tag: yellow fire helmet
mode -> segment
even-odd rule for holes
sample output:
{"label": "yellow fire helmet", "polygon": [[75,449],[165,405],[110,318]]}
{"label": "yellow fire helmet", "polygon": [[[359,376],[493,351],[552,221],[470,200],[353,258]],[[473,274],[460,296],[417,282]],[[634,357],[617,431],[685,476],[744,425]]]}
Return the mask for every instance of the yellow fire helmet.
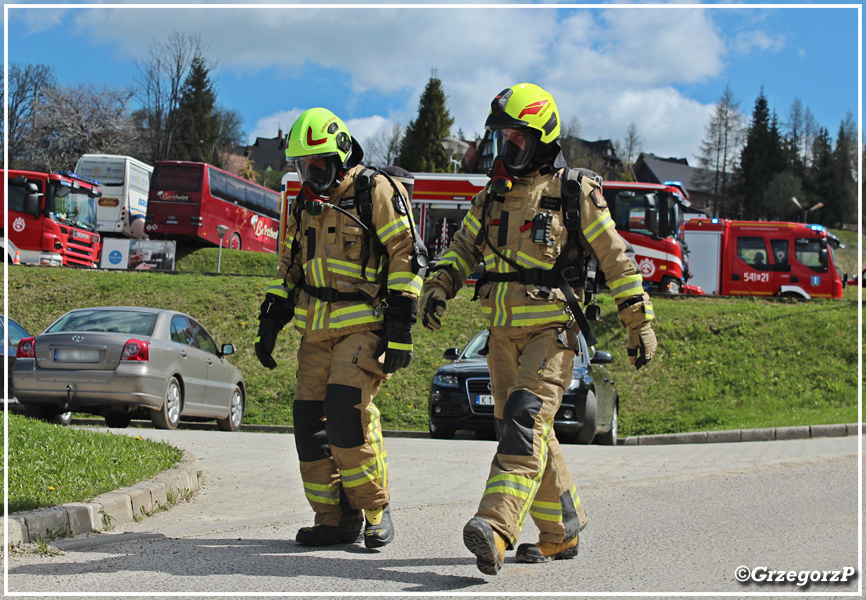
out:
{"label": "yellow fire helmet", "polygon": [[539,135],[539,140],[543,145],[559,140],[561,130],[560,121],[557,107],[552,95],[537,85],[526,83],[521,83],[505,89],[496,96],[491,104],[491,111],[486,122],[485,127],[491,130],[506,128],[516,128],[527,127],[537,131]]}
{"label": "yellow fire helmet", "polygon": [[[536,85],[528,83],[521,83],[505,89],[496,96],[491,104],[491,111],[484,126],[493,132],[495,156],[501,156],[510,171],[517,172],[527,167],[536,156],[539,144],[546,145],[559,141],[561,130],[559,114],[554,99],[547,91]],[[520,134],[515,138],[514,134],[503,133],[502,129],[512,129],[526,133],[525,138]]]}
{"label": "yellow fire helmet", "polygon": [[363,154],[361,147],[351,136],[345,123],[330,111],[324,108],[312,108],[303,112],[293,125],[286,139],[286,156],[294,164],[302,184],[307,183],[317,194],[323,194],[342,177],[343,170],[359,164]]}

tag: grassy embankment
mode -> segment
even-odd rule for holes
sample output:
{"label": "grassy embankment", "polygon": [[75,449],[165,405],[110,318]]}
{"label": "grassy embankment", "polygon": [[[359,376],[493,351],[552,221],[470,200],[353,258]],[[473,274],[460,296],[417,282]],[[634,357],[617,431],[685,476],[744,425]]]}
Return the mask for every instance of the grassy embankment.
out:
{"label": "grassy embankment", "polygon": [[[843,301],[771,301],[754,298],[655,298],[659,352],[647,370],[633,372],[625,358],[626,335],[615,319],[613,302],[606,295],[601,298],[603,322],[597,325],[598,348],[612,351],[616,360],[611,367],[621,396],[621,435],[848,422],[857,421],[857,288],[846,289]],[[276,261],[275,256],[222,250],[222,277],[195,273],[98,272],[67,269],[16,268],[9,271],[10,313],[32,331],[40,331],[63,312],[75,307],[124,304],[174,308],[189,313],[204,322],[219,343],[233,342],[239,351],[231,361],[243,371],[249,392],[246,423],[290,424],[299,334],[292,329],[281,333],[275,353],[279,368],[269,372],[258,364],[251,345],[256,332],[258,307]],[[385,384],[377,399],[386,428],[425,429],[426,401],[432,374],[441,363],[444,348],[464,345],[484,324],[467,288],[449,303],[442,330],[436,334],[415,328],[415,360]],[[177,264],[178,271],[216,270],[217,249],[204,249],[184,255]],[[856,233],[837,232],[849,248],[836,252],[844,271],[856,272]],[[258,277],[227,276],[232,273],[262,275]]]}
{"label": "grassy embankment", "polygon": [[9,414],[9,513],[83,500],[151,478],[178,463],[182,457],[182,451],[167,444],[124,435],[116,435],[59,426],[29,419],[21,415]]}

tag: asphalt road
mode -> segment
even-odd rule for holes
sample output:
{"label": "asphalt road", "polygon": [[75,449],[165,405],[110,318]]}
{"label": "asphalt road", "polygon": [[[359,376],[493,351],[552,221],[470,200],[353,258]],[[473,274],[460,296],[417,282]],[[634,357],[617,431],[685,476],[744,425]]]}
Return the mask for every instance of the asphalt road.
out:
{"label": "asphalt road", "polygon": [[[577,558],[538,566],[515,563],[512,551],[498,577],[483,576],[462,543],[461,527],[473,514],[486,480],[495,442],[386,438],[392,486],[392,514],[396,528],[396,542],[376,552],[357,545],[308,550],[292,541],[298,528],[312,523],[312,513],[303,496],[292,435],[183,430],[170,432],[135,428],[128,433],[168,441],[197,455],[205,487],[194,499],[116,531],[56,542],[59,555],[10,554],[8,588],[12,593],[100,593],[181,594],[344,595],[486,594],[523,596],[534,591],[586,595],[604,592],[635,593],[804,593],[862,594],[857,436],[787,441],[655,446],[567,446],[563,447],[589,517]],[[738,582],[734,572],[743,565],[760,576],[771,571],[794,571],[794,582]],[[843,571],[847,566],[858,570],[847,582],[796,584],[799,573]],[[535,541],[537,532],[530,521],[521,541]]]}

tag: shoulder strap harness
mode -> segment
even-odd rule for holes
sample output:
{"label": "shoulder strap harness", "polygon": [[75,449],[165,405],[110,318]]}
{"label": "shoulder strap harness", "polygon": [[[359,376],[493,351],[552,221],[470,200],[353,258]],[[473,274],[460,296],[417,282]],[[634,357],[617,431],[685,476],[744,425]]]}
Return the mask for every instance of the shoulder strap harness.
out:
{"label": "shoulder strap harness", "polygon": [[[426,249],[418,237],[411,219],[411,208],[389,174],[378,169],[364,168],[353,180],[354,195],[354,207],[358,214],[358,218],[335,205],[326,205],[346,215],[361,225],[364,235],[361,257],[362,278],[366,276],[366,269],[370,254],[371,241],[382,252],[384,248],[376,233],[372,217],[373,213],[372,190],[375,185],[375,176],[380,173],[388,179],[399,198],[395,199],[395,205],[399,201],[410,220],[410,226],[413,239],[413,266],[418,273],[422,267],[426,267],[427,259]],[[310,295],[326,302],[353,301],[361,300],[367,302],[371,302],[374,298],[360,291],[350,292],[340,292],[333,288],[315,287],[305,284],[302,289]],[[378,297],[383,299],[387,294],[385,285],[379,292]]]}
{"label": "shoulder strap harness", "polygon": [[583,252],[579,253],[576,263],[569,264],[569,259],[572,249],[580,247],[578,236],[580,229],[580,197],[583,176],[597,177],[593,172],[583,169],[567,169],[563,175],[562,190],[562,212],[568,234],[567,241],[551,269],[526,268],[506,257],[490,242],[487,230],[486,217],[488,206],[496,199],[495,195],[488,194],[482,209],[481,234],[488,247],[502,260],[514,268],[516,272],[506,273],[497,273],[486,271],[476,283],[475,300],[481,287],[485,282],[519,282],[523,284],[534,284],[548,289],[557,288],[563,293],[573,317],[584,336],[588,345],[594,345],[597,341],[570,283],[579,281],[585,270]]}

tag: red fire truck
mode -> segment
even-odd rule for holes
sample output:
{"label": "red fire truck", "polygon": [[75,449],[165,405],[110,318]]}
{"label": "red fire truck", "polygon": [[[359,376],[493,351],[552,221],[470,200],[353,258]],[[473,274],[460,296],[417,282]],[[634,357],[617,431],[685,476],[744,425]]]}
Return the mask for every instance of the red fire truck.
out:
{"label": "red fire truck", "polygon": [[693,279],[706,293],[718,295],[785,296],[804,298],[842,298],[844,277],[839,270],[834,252],[835,239],[823,226],[784,222],[740,221],[721,219],[691,219],[683,227],[690,254]]}
{"label": "red fire truck", "polygon": [[702,293],[696,286],[686,284],[689,278],[689,255],[682,236],[682,227],[684,222],[683,209],[690,205],[687,193],[679,182],[667,182],[660,184],[609,181],[603,183],[604,195],[615,222],[616,230],[634,249],[636,263],[643,277],[645,289],[670,293]]}
{"label": "red fire truck", "polygon": [[8,228],[3,235],[18,248],[21,263],[41,265],[64,265],[95,268],[98,264],[101,248],[101,237],[96,231],[96,202],[101,193],[98,183],[67,172],[44,173],[18,170],[3,171],[8,178],[8,199],[0,187],[0,209],[8,209]]}

